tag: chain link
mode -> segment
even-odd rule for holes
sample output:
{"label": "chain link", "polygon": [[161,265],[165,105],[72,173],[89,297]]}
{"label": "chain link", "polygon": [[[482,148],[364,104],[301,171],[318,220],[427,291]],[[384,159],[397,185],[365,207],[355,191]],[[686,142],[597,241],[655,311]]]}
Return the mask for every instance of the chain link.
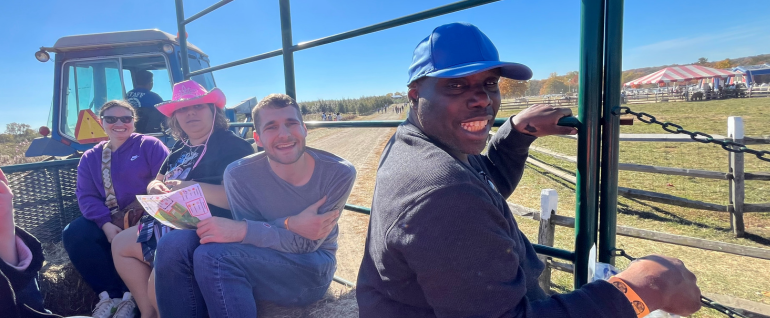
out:
{"label": "chain link", "polygon": [[[706,297],[702,296],[700,298],[701,303],[707,307],[718,311],[728,317],[735,318],[748,318],[748,317],[737,312],[730,308],[720,304]],[[613,249],[612,252],[613,256],[618,257],[623,257],[631,261],[637,260],[637,258],[633,257],[628,254],[622,249]]]}
{"label": "chain link", "polygon": [[644,112],[635,112],[628,107],[622,106],[624,107],[618,107],[613,110],[613,115],[621,115],[628,114],[633,115],[642,122],[649,124],[656,124],[661,126],[661,128],[667,132],[674,134],[685,134],[695,141],[702,143],[711,143],[719,145],[726,151],[737,153],[745,153],[754,155],[759,159],[770,163],[770,151],[763,151],[751,149],[742,144],[729,140],[720,140],[714,139],[711,135],[696,131],[692,132],[685,129],[681,126],[670,122],[661,122],[657,120],[655,116]]}

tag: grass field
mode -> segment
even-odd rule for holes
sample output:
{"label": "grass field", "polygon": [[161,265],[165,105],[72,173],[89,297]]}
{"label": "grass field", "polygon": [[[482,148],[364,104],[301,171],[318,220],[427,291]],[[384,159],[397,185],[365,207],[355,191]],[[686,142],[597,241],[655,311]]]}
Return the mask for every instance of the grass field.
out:
{"label": "grass field", "polygon": [[[699,284],[703,291],[737,297],[770,304],[770,262],[749,258],[618,236],[618,246],[637,256],[659,253],[681,258],[699,276]],[[737,239],[732,236],[728,213],[698,210],[619,197],[618,224],[633,227],[757,247],[770,248],[770,213],[745,213],[746,238]],[[632,110],[648,112],[662,121],[669,121],[682,125],[685,129],[713,134],[726,135],[727,116],[743,116],[747,136],[770,135],[770,98],[753,98],[684,103],[666,103],[633,105]],[[620,163],[630,163],[727,172],[727,152],[718,146],[695,143],[668,143],[620,142]],[[665,193],[690,199],[726,205],[728,201],[728,181],[623,171],[619,172],[619,186]],[[574,186],[533,167],[529,167],[521,183],[509,201],[532,208],[539,208],[541,189],[556,189],[559,194],[559,214],[574,216],[575,197]],[[572,156],[577,154],[577,141],[559,137],[546,137],[536,141],[534,145]],[[770,181],[746,181],[746,203],[770,203]],[[573,230],[559,227],[556,232],[556,247],[572,249],[574,243]],[[658,127],[635,121],[634,126],[621,126],[621,133],[666,133]],[[747,172],[770,171],[770,164],[747,154],[744,166]],[[534,157],[570,172],[577,170],[575,165],[530,151]],[[520,218],[520,228],[531,239],[537,239],[538,222]],[[571,275],[560,273],[553,277],[562,290],[571,289]],[[717,314],[702,311],[693,317],[721,317]],[[770,145],[751,145],[751,149],[770,150]],[[501,112],[498,117],[508,116],[514,112]],[[621,268],[626,265],[620,261]]]}

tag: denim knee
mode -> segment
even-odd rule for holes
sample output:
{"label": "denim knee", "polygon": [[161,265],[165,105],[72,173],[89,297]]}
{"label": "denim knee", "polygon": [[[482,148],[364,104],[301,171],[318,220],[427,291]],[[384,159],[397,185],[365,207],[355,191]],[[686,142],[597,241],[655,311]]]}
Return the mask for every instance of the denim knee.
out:
{"label": "denim knee", "polygon": [[191,263],[196,248],[200,245],[199,238],[194,230],[175,230],[168,233],[164,234],[157,244],[157,249],[155,255],[155,266],[160,271],[165,265],[174,266],[180,262],[187,263]]}
{"label": "denim knee", "polygon": [[106,236],[102,230],[93,222],[83,217],[79,217],[66,226],[62,232],[62,242],[67,250],[67,246],[74,247],[84,243],[97,242],[102,239],[106,241]]}

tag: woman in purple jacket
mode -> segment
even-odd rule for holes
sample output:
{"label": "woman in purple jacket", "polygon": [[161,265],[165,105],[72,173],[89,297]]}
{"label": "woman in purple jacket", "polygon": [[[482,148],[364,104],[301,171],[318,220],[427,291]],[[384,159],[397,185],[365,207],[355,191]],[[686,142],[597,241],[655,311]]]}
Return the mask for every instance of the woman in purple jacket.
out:
{"label": "woman in purple jacket", "polygon": [[115,268],[111,252],[111,244],[114,237],[123,230],[111,222],[111,213],[105,201],[106,197],[102,171],[102,160],[104,148],[107,144],[112,153],[110,167],[112,184],[119,209],[127,207],[136,200],[136,195],[146,194],[147,185],[155,178],[169,153],[167,147],[157,138],[134,133],[135,111],[131,105],[124,101],[113,100],[104,104],[99,113],[103,127],[109,138],[109,142],[102,142],[84,153],[79,162],[76,195],[83,216],[73,221],[64,229],[62,237],[64,246],[73,264],[93,290],[99,294],[100,300],[93,311],[93,317],[110,317],[112,312],[123,307],[114,317],[122,317],[121,312],[130,311],[131,318],[136,306]]}

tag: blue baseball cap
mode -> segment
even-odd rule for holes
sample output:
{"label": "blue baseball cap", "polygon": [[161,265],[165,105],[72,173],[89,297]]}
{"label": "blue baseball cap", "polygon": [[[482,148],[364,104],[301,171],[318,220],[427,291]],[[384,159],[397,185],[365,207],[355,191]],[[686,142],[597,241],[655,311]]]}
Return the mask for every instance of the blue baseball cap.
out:
{"label": "blue baseball cap", "polygon": [[422,77],[458,78],[495,68],[501,69],[501,76],[517,80],[529,80],[532,76],[532,70],[523,64],[500,61],[498,51],[489,38],[474,25],[467,23],[450,23],[435,28],[432,33],[418,44],[413,53],[413,60],[408,70],[409,78],[407,85]]}

